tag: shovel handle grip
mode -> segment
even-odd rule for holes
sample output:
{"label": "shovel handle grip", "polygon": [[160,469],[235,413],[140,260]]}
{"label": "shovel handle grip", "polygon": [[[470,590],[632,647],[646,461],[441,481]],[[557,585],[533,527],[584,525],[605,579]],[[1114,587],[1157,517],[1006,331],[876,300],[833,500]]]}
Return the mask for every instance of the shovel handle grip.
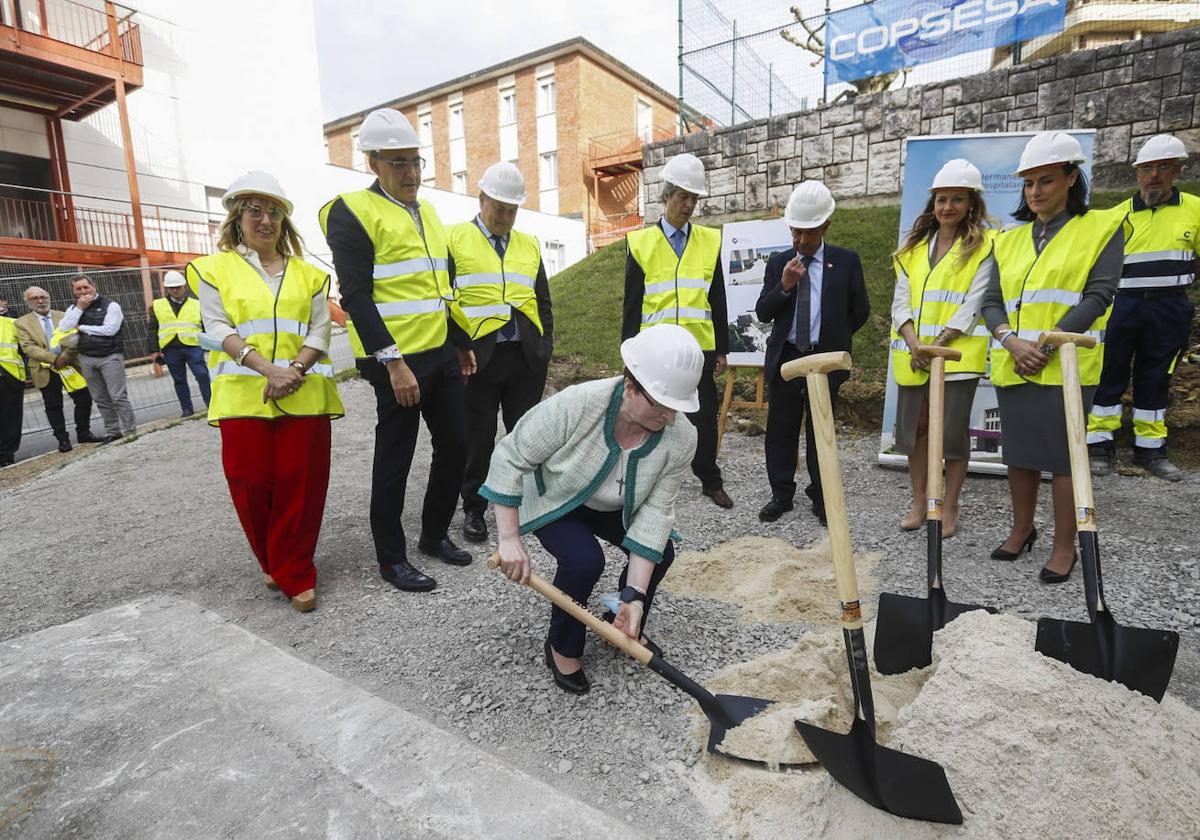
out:
{"label": "shovel handle grip", "polygon": [[[528,586],[585,625],[611,645],[617,648],[644,666],[648,665],[653,656],[652,652],[637,641],[627,636],[611,624],[600,619],[559,589],[536,574],[531,573]],[[487,562],[488,569],[500,568],[500,557],[498,553],[494,553]]]}
{"label": "shovel handle grip", "polygon": [[913,356],[932,360],[939,357],[953,361],[957,361],[961,359],[962,355],[961,351],[957,349],[945,346],[927,345],[918,345],[913,351]]}

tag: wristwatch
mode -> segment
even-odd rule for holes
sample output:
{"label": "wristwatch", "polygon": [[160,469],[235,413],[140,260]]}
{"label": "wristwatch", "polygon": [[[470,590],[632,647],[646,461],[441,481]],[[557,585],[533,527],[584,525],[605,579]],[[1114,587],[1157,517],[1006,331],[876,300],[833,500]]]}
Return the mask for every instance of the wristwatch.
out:
{"label": "wristwatch", "polygon": [[298,360],[290,362],[289,367],[293,368],[299,371],[302,375],[306,374],[307,370],[303,362],[301,362]]}
{"label": "wristwatch", "polygon": [[646,601],[646,594],[632,586],[627,586],[620,592],[620,601],[624,603],[639,602],[644,608]]}

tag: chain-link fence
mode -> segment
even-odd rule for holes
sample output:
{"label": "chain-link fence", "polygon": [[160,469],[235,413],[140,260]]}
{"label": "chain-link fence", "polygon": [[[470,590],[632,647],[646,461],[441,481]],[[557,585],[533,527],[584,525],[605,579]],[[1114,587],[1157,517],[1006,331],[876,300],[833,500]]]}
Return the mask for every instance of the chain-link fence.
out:
{"label": "chain-link fence", "polygon": [[[885,89],[963,77],[1013,63],[1020,63],[1077,49],[1089,49],[1200,23],[1200,3],[1148,0],[1068,0],[1062,31],[1006,46],[963,51],[971,42],[969,29],[935,45],[919,42],[924,30],[906,33],[893,22],[882,20],[861,2],[810,0],[790,6],[780,0],[679,0],[681,37],[679,69],[684,103],[707,125],[726,126],[816,107],[823,103]],[[920,56],[922,63],[851,83],[826,84],[824,57],[826,48],[825,15],[858,6],[878,24],[879,38],[892,45],[899,43],[907,55]],[[982,22],[1024,7],[1016,0],[915,0],[904,7],[909,21],[926,21],[955,15],[969,23],[977,18]],[[871,50],[877,43],[870,32],[865,47]]]}

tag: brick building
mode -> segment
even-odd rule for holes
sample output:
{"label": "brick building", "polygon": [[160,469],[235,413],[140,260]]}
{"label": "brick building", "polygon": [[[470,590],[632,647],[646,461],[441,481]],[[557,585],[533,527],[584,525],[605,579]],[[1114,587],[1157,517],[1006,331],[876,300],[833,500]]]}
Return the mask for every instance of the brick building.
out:
{"label": "brick building", "polygon": [[499,159],[515,162],[526,179],[529,209],[586,220],[592,238],[641,224],[640,194],[643,143],[674,137],[678,121],[677,98],[585,39],[577,37],[326,123],[325,132],[330,163],[366,171],[366,161],[357,148],[357,131],[363,117],[376,107],[393,107],[403,112],[418,131],[426,164],[424,175],[426,185],[465,194],[475,195],[484,170]]}

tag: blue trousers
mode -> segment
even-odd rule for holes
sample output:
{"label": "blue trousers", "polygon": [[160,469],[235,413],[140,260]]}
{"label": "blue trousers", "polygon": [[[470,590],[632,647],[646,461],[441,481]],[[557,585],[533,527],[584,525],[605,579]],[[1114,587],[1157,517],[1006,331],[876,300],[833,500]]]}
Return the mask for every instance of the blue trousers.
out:
{"label": "blue trousers", "polygon": [[163,355],[173,380],[174,388],[181,406],[181,415],[188,416],[194,413],[194,409],[189,386],[187,380],[187,370],[190,369],[197,383],[206,406],[210,403],[211,392],[209,371],[205,361],[204,352],[201,348],[181,345],[174,345],[163,350]]}
{"label": "blue trousers", "polygon": [[[581,505],[563,517],[533,532],[541,544],[557,561],[558,567],[553,584],[580,604],[586,605],[605,567],[605,555],[597,537],[619,549],[626,533],[621,511],[599,512]],[[577,658],[583,654],[586,627],[556,606],[552,606],[548,639],[551,645],[562,656]],[[663,559],[655,567],[648,588],[643,620],[644,629],[658,585],[674,560],[673,544],[668,541],[663,551]],[[626,584],[628,563],[620,576],[618,586],[623,589]]]}

